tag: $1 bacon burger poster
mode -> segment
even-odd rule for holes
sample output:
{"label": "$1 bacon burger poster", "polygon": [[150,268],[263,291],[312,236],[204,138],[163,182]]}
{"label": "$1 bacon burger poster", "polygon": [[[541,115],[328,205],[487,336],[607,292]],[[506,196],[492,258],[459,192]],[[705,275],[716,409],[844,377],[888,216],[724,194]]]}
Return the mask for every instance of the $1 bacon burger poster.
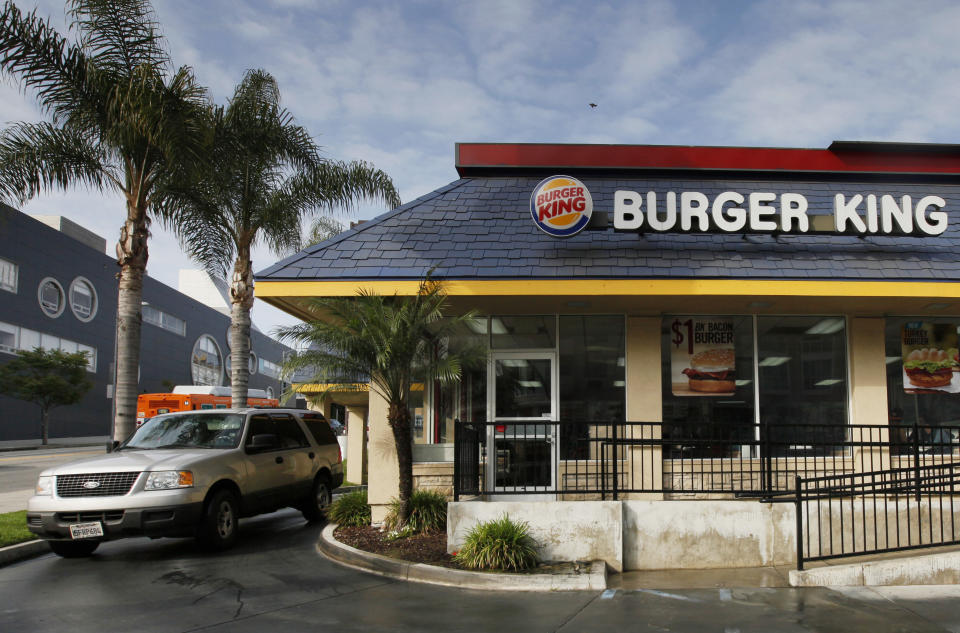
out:
{"label": "$1 bacon burger poster", "polygon": [[720,319],[705,317],[681,317],[674,317],[670,325],[672,393],[676,396],[733,396],[736,387],[734,333],[734,322],[729,319]]}

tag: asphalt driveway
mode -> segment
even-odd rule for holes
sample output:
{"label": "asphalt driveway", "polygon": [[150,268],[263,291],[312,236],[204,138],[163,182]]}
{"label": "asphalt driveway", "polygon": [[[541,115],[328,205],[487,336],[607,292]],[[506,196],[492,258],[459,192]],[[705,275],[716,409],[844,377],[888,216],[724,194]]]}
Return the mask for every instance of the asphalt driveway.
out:
{"label": "asphalt driveway", "polygon": [[221,631],[225,632],[368,631],[494,631],[498,633],[567,631],[720,631],[726,633],[797,631],[889,632],[960,631],[960,590],[955,587],[910,587],[885,589],[650,589],[563,593],[482,592],[393,581],[340,567],[317,555],[314,548],[322,526],[305,524],[299,514],[290,510],[244,521],[240,546],[226,553],[211,555],[198,550],[190,540],[128,540],[104,544],[91,559],[67,560],[49,555],[0,569],[0,631],[23,633],[32,631],[81,633]]}

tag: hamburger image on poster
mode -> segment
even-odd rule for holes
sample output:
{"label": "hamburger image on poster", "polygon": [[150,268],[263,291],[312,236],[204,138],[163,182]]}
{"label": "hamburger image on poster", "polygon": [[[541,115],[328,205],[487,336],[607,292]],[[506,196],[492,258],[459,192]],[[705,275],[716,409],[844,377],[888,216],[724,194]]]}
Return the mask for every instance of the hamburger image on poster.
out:
{"label": "hamburger image on poster", "polygon": [[698,317],[675,317],[671,322],[671,361],[672,391],[675,396],[733,396],[736,387],[734,333],[733,320]]}
{"label": "hamburger image on poster", "polygon": [[957,374],[957,330],[954,324],[946,324],[923,322],[905,324],[902,330],[902,362],[904,390],[908,393],[939,392],[956,393],[960,392],[960,381]]}

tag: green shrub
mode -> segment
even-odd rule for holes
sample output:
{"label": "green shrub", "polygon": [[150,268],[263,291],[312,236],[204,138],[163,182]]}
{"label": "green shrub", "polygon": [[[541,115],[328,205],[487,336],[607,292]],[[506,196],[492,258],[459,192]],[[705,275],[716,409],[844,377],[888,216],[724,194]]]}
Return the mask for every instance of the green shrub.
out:
{"label": "green shrub", "polygon": [[[421,533],[442,531],[446,529],[447,509],[447,499],[445,495],[436,491],[423,489],[414,491],[410,499],[410,516],[406,525],[412,533]],[[385,524],[388,530],[395,531],[404,526],[400,525],[399,519],[400,503],[399,499],[393,499],[390,506],[390,510],[385,520]]]}
{"label": "green shrub", "polygon": [[466,538],[463,546],[454,558],[465,567],[475,569],[489,569],[518,571],[535,567],[539,561],[535,543],[528,533],[528,524],[524,522],[515,522],[505,515],[499,519],[478,524],[471,529]]}
{"label": "green shrub", "polygon": [[358,526],[371,525],[371,513],[366,490],[359,490],[342,495],[331,503],[326,513],[328,519],[342,526]]}

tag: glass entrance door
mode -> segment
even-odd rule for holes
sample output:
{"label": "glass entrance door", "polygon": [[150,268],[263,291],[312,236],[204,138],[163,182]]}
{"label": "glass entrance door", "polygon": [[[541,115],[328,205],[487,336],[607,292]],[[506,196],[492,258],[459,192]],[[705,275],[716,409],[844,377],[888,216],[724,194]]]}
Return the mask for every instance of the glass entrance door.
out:
{"label": "glass entrance door", "polygon": [[[493,423],[488,427],[487,444],[487,483],[497,492],[547,493],[556,490],[557,458],[557,387],[556,356],[555,352],[493,352],[490,359],[488,379],[489,409]],[[518,500],[516,496],[503,497]]]}

